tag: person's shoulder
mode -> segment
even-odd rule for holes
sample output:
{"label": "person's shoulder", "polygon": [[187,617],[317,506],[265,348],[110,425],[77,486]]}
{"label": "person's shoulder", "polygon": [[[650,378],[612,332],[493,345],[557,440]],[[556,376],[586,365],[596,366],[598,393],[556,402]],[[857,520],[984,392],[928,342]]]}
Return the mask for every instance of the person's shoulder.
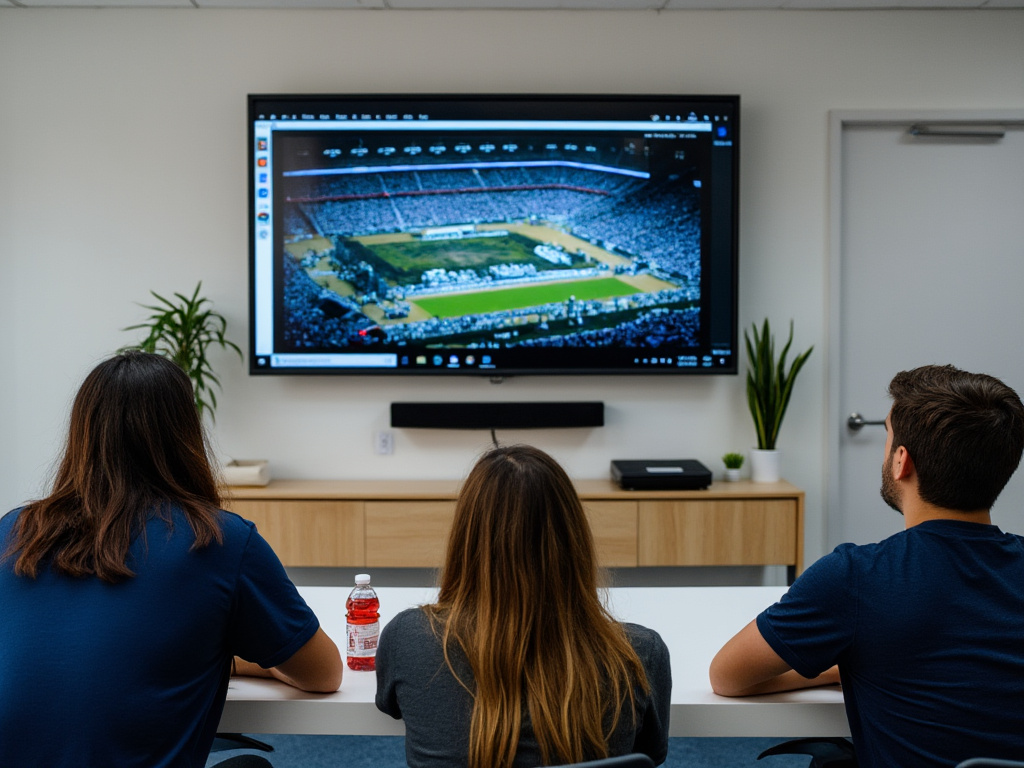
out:
{"label": "person's shoulder", "polygon": [[4,535],[12,529],[24,507],[18,507],[0,516],[0,534]]}
{"label": "person's shoulder", "polygon": [[622,623],[630,643],[641,658],[646,658],[668,654],[668,648],[662,637],[657,631],[642,625],[631,623]]}
{"label": "person's shoulder", "polygon": [[860,544],[849,542],[837,545],[833,550],[832,554],[844,559],[855,559],[859,557],[872,556],[883,550],[900,544],[906,532],[901,531],[877,542]]}
{"label": "person's shoulder", "polygon": [[431,625],[431,621],[422,607],[413,607],[402,610],[382,626],[378,650],[378,657],[383,656],[394,661],[396,654],[408,658],[410,653],[416,657],[425,653],[434,653],[436,648],[440,648],[440,639]]}
{"label": "person's shoulder", "polygon": [[881,557],[902,551],[906,545],[906,531],[899,531],[877,542],[861,544],[851,543],[844,543],[835,547],[832,552],[824,556],[819,562],[836,564],[840,563],[853,564],[864,562],[872,562]]}
{"label": "person's shoulder", "polygon": [[401,611],[385,625],[393,631],[420,632],[431,629],[431,621],[424,606],[415,606]]}
{"label": "person's shoulder", "polygon": [[1010,533],[1006,534],[1007,545],[1014,554],[1019,558],[1024,557],[1024,535]]}
{"label": "person's shoulder", "polygon": [[0,520],[9,524],[13,523],[25,508],[25,506],[20,506],[9,511],[0,516]]}
{"label": "person's shoulder", "polygon": [[250,537],[253,531],[258,530],[255,524],[235,513],[223,509],[219,509],[217,515],[219,524],[223,533],[228,536]]}
{"label": "person's shoulder", "polygon": [[622,625],[631,641],[642,642],[655,642],[660,639],[660,634],[655,630],[639,624],[628,622],[623,622]]}
{"label": "person's shoulder", "polygon": [[871,578],[870,574],[880,575],[892,567],[896,567],[905,558],[908,546],[907,531],[903,530],[877,542],[861,544],[851,543],[844,543],[837,546],[830,552],[809,565],[797,581],[805,585],[815,583],[826,583],[836,587],[842,585],[855,590],[860,578]]}
{"label": "person's shoulder", "polygon": [[[213,557],[223,557],[230,561],[242,559],[255,564],[264,562],[268,559],[276,558],[270,545],[260,536],[256,525],[237,514],[219,508],[215,514],[215,521],[220,533],[219,541],[212,542],[202,549]],[[192,532],[189,524],[179,525],[176,518],[174,529]],[[178,514],[182,514],[179,509]]]}
{"label": "person's shoulder", "polygon": [[[232,537],[246,539],[257,529],[255,524],[237,514],[218,507],[214,514],[215,522],[225,537]],[[186,513],[178,503],[170,502],[164,509],[170,508],[170,520],[175,527],[180,523],[184,523],[186,528],[189,527]],[[161,515],[153,519],[164,519],[165,512],[161,511]]]}
{"label": "person's shoulder", "polygon": [[830,552],[810,563],[802,573],[798,576],[782,599],[768,608],[763,613],[771,612],[784,604],[792,604],[794,599],[798,596],[804,599],[833,599],[834,595],[856,590],[860,572],[871,569],[878,557],[876,544],[864,545],[845,543],[837,546]]}

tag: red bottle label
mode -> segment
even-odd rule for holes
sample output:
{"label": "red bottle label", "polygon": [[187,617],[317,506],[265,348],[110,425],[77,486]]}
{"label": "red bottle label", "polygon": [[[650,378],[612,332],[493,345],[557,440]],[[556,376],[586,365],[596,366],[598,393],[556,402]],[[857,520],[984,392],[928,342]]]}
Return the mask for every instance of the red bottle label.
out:
{"label": "red bottle label", "polygon": [[350,669],[370,671],[375,669],[375,656],[379,635],[379,602],[378,598],[362,599],[349,598],[346,604],[347,610],[347,664]]}

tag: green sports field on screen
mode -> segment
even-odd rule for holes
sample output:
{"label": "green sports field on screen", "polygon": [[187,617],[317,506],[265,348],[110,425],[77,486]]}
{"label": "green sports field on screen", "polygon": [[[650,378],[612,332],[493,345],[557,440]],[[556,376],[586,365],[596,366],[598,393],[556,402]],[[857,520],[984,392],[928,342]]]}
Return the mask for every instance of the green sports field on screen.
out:
{"label": "green sports field on screen", "polygon": [[533,307],[551,303],[564,303],[572,297],[579,301],[584,301],[631,295],[641,291],[615,278],[609,278],[527,285],[503,289],[442,295],[422,298],[413,302],[435,317],[456,317],[473,314],[484,314],[519,308]]}

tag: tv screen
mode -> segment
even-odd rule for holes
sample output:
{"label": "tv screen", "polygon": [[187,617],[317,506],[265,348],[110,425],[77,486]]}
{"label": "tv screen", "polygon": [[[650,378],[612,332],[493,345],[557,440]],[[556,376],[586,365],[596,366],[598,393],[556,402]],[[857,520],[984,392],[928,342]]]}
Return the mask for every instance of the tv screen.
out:
{"label": "tv screen", "polygon": [[486,95],[250,95],[248,100],[250,253],[250,371],[255,374],[428,374],[504,376],[527,374],[733,374],[737,367],[738,96]]}

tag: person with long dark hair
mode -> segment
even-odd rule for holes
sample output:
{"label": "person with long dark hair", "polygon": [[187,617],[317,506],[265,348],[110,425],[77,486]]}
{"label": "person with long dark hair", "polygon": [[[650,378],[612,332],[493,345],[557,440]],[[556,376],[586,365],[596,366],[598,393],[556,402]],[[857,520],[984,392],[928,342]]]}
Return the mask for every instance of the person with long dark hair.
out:
{"label": "person with long dark hair", "polygon": [[435,604],[404,611],[383,628],[377,655],[377,707],[405,721],[407,762],[413,768],[433,766],[482,768],[554,765],[643,751],[659,764],[666,758],[671,678],[668,649],[654,630],[616,621],[603,606],[598,589],[598,570],[591,531],[579,498],[563,469],[548,454],[526,445],[490,450],[473,468],[460,491]]}
{"label": "person with long dark hair", "polygon": [[269,669],[277,677],[304,690],[333,691],[341,685],[342,665],[338,650],[287,577],[280,562],[250,522],[220,509],[221,501],[188,377],[171,360],[132,350],[102,362],[86,377],[73,403],[65,448],[49,495],[0,517],[0,766],[56,768],[90,766],[203,767],[219,721],[235,655]]}

